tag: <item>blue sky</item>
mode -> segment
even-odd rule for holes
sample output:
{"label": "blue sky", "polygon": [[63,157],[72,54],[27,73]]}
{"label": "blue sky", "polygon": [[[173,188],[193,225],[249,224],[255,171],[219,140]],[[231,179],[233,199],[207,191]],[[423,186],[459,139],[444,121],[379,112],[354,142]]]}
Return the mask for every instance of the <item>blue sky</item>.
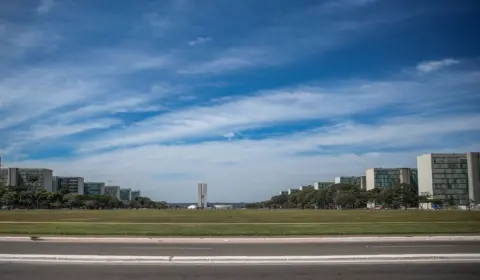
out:
{"label": "blue sky", "polygon": [[416,166],[416,155],[431,152],[460,152],[480,150],[480,68],[480,42],[479,31],[480,5],[478,1],[336,0],[317,1],[309,0],[236,1],[230,0],[115,1],[43,0],[0,1],[0,150],[4,165],[53,168],[55,175],[77,175],[89,180],[111,181],[122,186],[142,189],[145,195],[173,202],[194,201],[196,181],[208,181],[210,199],[217,201],[251,201],[265,199],[283,189],[328,180],[336,176],[363,175],[366,168]]}

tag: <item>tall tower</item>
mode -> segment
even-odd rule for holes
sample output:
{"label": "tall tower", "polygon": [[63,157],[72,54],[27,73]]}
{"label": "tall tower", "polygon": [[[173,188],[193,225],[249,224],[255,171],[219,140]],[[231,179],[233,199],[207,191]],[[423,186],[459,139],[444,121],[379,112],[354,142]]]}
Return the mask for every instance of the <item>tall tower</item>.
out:
{"label": "tall tower", "polygon": [[198,183],[197,188],[197,207],[200,208],[207,208],[207,184],[205,183]]}

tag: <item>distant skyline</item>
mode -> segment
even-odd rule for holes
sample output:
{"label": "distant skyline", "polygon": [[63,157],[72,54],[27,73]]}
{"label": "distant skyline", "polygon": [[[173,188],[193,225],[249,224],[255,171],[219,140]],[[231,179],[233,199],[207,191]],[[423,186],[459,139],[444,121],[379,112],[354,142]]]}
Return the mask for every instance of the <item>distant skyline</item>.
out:
{"label": "distant skyline", "polygon": [[51,168],[58,176],[82,176],[87,181],[101,181],[126,188],[141,189],[142,195],[172,203],[196,200],[197,181],[208,182],[209,201],[248,202],[266,199],[282,190],[321,181],[333,181],[335,176],[359,176],[372,167],[416,167],[416,156],[427,153],[480,151],[480,36],[480,1],[414,0],[241,0],[204,0],[120,1],[74,0],[0,1],[0,154],[3,166]]}

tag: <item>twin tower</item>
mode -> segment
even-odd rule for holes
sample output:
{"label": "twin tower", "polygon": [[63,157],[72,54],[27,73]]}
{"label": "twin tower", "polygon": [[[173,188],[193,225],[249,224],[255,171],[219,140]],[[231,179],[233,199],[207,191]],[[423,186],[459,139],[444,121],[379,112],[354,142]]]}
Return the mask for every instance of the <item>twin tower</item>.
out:
{"label": "twin tower", "polygon": [[207,184],[205,183],[198,183],[197,203],[197,208],[206,208],[208,207],[207,198]]}

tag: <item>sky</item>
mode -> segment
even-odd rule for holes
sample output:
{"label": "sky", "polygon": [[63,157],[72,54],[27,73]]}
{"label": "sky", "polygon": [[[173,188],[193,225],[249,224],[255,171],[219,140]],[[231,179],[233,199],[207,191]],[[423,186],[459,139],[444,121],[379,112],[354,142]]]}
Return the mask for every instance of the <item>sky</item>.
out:
{"label": "sky", "polygon": [[51,168],[56,176],[82,176],[87,181],[103,181],[129,188],[141,189],[143,195],[170,202],[188,202],[196,200],[196,183],[201,181],[209,184],[209,201],[244,202],[264,200],[283,190],[322,181],[333,181],[335,176],[359,176],[372,167],[416,167],[416,156],[427,153],[480,151],[480,5],[479,1],[413,0],[201,0],[123,1],[73,0],[0,1],[0,154],[3,166]]}

